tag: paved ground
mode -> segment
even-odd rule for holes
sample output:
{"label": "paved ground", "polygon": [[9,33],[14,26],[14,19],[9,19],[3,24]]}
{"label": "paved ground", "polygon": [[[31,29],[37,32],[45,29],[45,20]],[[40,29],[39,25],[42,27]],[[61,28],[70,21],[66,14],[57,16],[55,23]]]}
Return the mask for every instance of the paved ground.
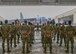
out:
{"label": "paved ground", "polygon": [[[41,41],[41,32],[39,31],[35,31],[34,35],[35,41],[34,39],[34,44],[32,44],[31,52],[28,54],[44,54],[46,53],[43,53],[43,49]],[[66,53],[65,53],[65,49],[64,45],[61,47],[59,47],[59,46],[54,40],[52,46],[53,47],[52,54],[68,54]],[[18,44],[18,45],[15,49],[14,46],[12,50],[11,48],[12,52],[10,53],[4,53],[7,54],[22,54],[21,50],[22,52],[22,43]],[[0,39],[0,54],[2,54],[2,48],[1,41],[1,37]],[[76,54],[76,41],[75,39],[74,50],[74,54]],[[46,54],[51,54],[49,52],[49,51],[48,49]],[[70,54],[72,53],[67,53]]]}

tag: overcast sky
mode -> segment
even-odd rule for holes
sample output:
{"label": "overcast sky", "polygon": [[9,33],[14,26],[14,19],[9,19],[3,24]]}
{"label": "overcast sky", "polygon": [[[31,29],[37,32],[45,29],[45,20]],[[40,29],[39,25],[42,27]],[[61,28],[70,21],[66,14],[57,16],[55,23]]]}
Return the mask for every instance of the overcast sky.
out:
{"label": "overcast sky", "polygon": [[20,16],[20,12],[22,12],[24,18],[33,18],[37,17],[37,15],[46,17],[47,18],[54,18],[56,16],[65,12],[73,9],[76,8],[76,6],[0,6],[0,16],[4,18],[5,19],[17,19],[18,18],[19,20]]}

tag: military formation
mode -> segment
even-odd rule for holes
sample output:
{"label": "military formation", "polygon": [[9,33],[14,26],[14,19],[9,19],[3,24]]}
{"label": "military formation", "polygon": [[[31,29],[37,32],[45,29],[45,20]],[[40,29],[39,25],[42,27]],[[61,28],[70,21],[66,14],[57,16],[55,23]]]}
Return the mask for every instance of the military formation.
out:
{"label": "military formation", "polygon": [[[6,19],[4,24],[2,23],[1,27],[0,25],[0,30],[2,41],[2,50],[4,54],[7,50],[8,53],[12,51],[10,50],[14,47],[15,47],[15,49],[20,42],[22,43],[22,53],[24,54],[25,53],[29,53],[32,47],[32,46],[34,39],[34,31],[35,25],[30,22],[24,21],[25,22],[21,24],[19,20],[17,19],[18,20],[14,20],[16,21],[11,23],[13,24],[8,24],[8,19],[7,21]],[[66,50],[64,51],[67,53],[69,53],[69,48],[71,48],[71,53],[73,53],[74,43],[74,39],[76,31],[75,26],[74,28],[71,24],[71,22],[69,22],[69,25],[65,26],[64,23],[56,24],[53,23],[48,21],[48,22],[43,24],[43,25],[40,26],[41,28],[41,34],[42,40],[41,38],[42,42],[42,46],[44,50],[44,54],[45,53],[47,52],[47,48],[49,48],[50,54],[52,53],[53,46],[52,48],[53,41],[57,41],[55,42],[60,46],[58,47],[64,46]],[[70,44],[71,42],[71,47],[69,46]],[[39,26],[38,28],[37,30],[39,30]],[[7,44],[8,45],[5,44],[6,42]]]}
{"label": "military formation", "polygon": [[[29,53],[32,45],[31,45],[33,43],[33,40],[34,40],[34,26],[29,22],[27,26],[27,21],[24,22],[24,24],[21,26],[21,39],[22,39],[22,44],[23,46],[22,46],[23,50],[22,50],[22,53],[25,53],[25,50],[26,50],[26,53]],[[25,44],[26,44],[26,45]],[[26,47],[25,47],[26,46]]]}
{"label": "military formation", "polygon": [[[2,41],[2,49],[3,53],[8,52],[8,53],[12,51],[11,50],[14,46],[16,48],[19,43],[22,42],[22,53],[25,53],[26,50],[26,53],[29,53],[30,49],[32,45],[31,44],[33,43],[34,37],[34,25],[31,23],[26,21],[21,25],[20,21],[17,19],[18,20],[14,20],[16,21],[11,23],[13,24],[8,24],[8,20],[5,20],[5,23],[0,26],[0,30]],[[7,44],[8,45],[5,44],[6,42]],[[26,44],[26,45],[25,46],[25,44]]]}
{"label": "military formation", "polygon": [[[52,44],[53,44],[52,40],[56,41],[56,43],[60,46],[58,47],[64,46],[66,50],[64,51],[67,53],[69,53],[69,48],[71,48],[71,53],[73,53],[74,43],[74,39],[76,31],[75,27],[71,25],[71,22],[68,22],[70,23],[66,26],[65,27],[64,23],[57,24],[53,24],[50,22],[46,22],[48,23],[43,24],[41,28],[42,44],[42,45],[44,49],[45,54],[47,52],[47,48],[49,48],[50,53],[52,53]],[[71,46],[68,45],[72,44],[71,45]]]}

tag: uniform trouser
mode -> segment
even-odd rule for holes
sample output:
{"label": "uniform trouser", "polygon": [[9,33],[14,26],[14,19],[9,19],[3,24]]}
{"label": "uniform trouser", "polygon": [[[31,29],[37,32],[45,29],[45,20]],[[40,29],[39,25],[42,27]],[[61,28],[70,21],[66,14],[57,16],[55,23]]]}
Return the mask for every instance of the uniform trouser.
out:
{"label": "uniform trouser", "polygon": [[[26,49],[26,51],[28,54],[29,48],[28,38],[25,39],[24,37],[22,40],[22,46],[23,44],[22,49],[23,49],[22,52],[25,53],[25,47]],[[25,45],[26,43],[26,46]]]}
{"label": "uniform trouser", "polygon": [[32,32],[29,36],[29,41],[28,39],[30,47],[33,46],[31,44],[33,43],[33,39]]}
{"label": "uniform trouser", "polygon": [[10,43],[12,49],[12,43],[14,38],[14,34],[11,34]]}
{"label": "uniform trouser", "polygon": [[64,39],[65,48],[66,46],[66,35],[62,34],[61,36],[60,34],[60,45],[61,47],[62,43]]}
{"label": "uniform trouser", "polygon": [[33,43],[34,37],[34,32],[31,32],[30,37],[30,43]]}
{"label": "uniform trouser", "polygon": [[57,43],[59,43],[59,32],[57,32]]}
{"label": "uniform trouser", "polygon": [[34,40],[34,32],[33,30],[31,34],[32,34],[31,38],[32,36],[32,40]]}
{"label": "uniform trouser", "polygon": [[5,51],[5,37],[2,37],[2,44],[3,54]]}
{"label": "uniform trouser", "polygon": [[55,40],[56,36],[56,32],[54,32],[53,35],[54,39],[52,40]]}
{"label": "uniform trouser", "polygon": [[16,44],[16,35],[14,35],[14,47],[18,46]]}
{"label": "uniform trouser", "polygon": [[69,38],[68,36],[67,41],[67,52],[69,52],[69,42],[71,42],[71,51],[73,54],[74,42],[74,38],[73,37]]}
{"label": "uniform trouser", "polygon": [[29,53],[31,51],[29,51],[31,43],[30,42],[30,37],[28,37],[26,41],[26,52]]}
{"label": "uniform trouser", "polygon": [[7,37],[7,52],[10,52],[10,39],[11,38]]}
{"label": "uniform trouser", "polygon": [[17,38],[17,43],[21,43],[19,42],[20,40],[20,35],[21,34],[17,33],[18,39]]}
{"label": "uniform trouser", "polygon": [[11,40],[10,41],[11,47],[12,49],[12,45],[13,37],[12,36],[14,35],[11,35]]}
{"label": "uniform trouser", "polygon": [[46,37],[44,43],[44,52],[46,52],[48,43],[49,44],[50,54],[52,51],[52,38],[50,37],[51,38],[47,37],[49,38]]}
{"label": "uniform trouser", "polygon": [[22,41],[22,46],[23,44],[22,49],[22,53],[25,53],[25,44],[26,40],[24,38]]}

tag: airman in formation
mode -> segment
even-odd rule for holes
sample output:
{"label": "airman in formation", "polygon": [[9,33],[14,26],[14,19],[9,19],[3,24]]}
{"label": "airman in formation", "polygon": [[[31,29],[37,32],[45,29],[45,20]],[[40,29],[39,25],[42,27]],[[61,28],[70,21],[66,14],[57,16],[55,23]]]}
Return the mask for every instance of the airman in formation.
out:
{"label": "airman in formation", "polygon": [[64,23],[62,23],[60,27],[60,46],[62,46],[62,43],[64,39],[65,48],[66,46],[66,33]]}
{"label": "airman in formation", "polygon": [[10,42],[11,34],[10,36],[11,28],[10,30],[11,26],[9,25],[8,24],[8,20],[5,20],[5,24],[4,24],[0,27],[0,31],[2,35],[2,44],[3,54],[5,51],[5,43],[7,40],[7,52],[11,52],[10,47]]}
{"label": "airman in formation", "polygon": [[46,53],[47,47],[49,44],[50,53],[52,53],[52,36],[53,28],[52,24],[49,23],[51,22],[47,22],[47,24],[43,25],[42,29],[42,33],[43,37],[42,35],[42,41],[44,49],[44,53],[45,51]]}
{"label": "airman in formation", "polygon": [[[16,36],[19,30],[17,26],[17,25],[14,24],[14,22],[10,25],[9,23],[8,25],[8,20],[5,20],[5,24],[1,25],[0,30],[1,35],[2,33],[2,42],[3,54],[5,51],[5,43],[7,39],[7,52],[11,52],[11,50],[10,50],[12,47],[13,39],[14,41],[14,47],[18,46],[16,44],[16,37],[18,36]],[[11,48],[10,49],[10,47],[11,47]]]}
{"label": "airman in formation", "polygon": [[[3,53],[5,53],[6,49],[5,48],[6,47],[5,44],[7,42],[7,52],[11,52],[11,48],[13,47],[13,44],[14,44],[14,47],[16,47],[18,43],[19,44],[21,39],[22,40],[22,45],[23,45],[22,48],[23,50],[22,51],[23,53],[25,53],[25,46],[26,46],[26,51],[29,52],[30,49],[28,48],[31,47],[31,45],[33,43],[33,40],[34,40],[34,25],[32,23],[28,23],[28,25],[26,24],[26,22],[23,25],[20,24],[19,20],[15,20],[15,22],[12,22],[12,24],[8,24],[8,20],[5,20],[5,24],[2,25],[0,26],[0,32],[2,36],[2,49],[3,49]],[[20,39],[20,38],[22,38]],[[32,31],[32,32],[31,32]],[[7,40],[7,41],[6,41]],[[25,45],[26,44],[26,45]]]}
{"label": "airman in formation", "polygon": [[74,43],[74,35],[76,31],[76,30],[71,24],[71,22],[69,22],[69,24],[66,28],[66,49],[67,47],[66,51],[68,54],[69,50],[69,45],[71,42],[71,48],[70,46],[71,50],[71,53],[73,53]]}
{"label": "airman in formation", "polygon": [[[33,24],[29,22],[28,24],[27,21],[23,21],[25,22],[21,25],[19,21],[20,20],[15,20],[15,22],[14,22],[10,25],[9,23],[8,25],[8,20],[5,20],[5,24],[1,25],[0,28],[0,32],[2,36],[2,44],[3,54],[6,50],[5,51],[5,46],[6,48],[5,43],[7,43],[7,52],[11,52],[11,48],[13,47],[13,43],[15,48],[17,46],[17,42],[19,45],[21,39],[22,43],[22,52],[25,53],[25,52],[29,53],[34,39],[34,25]],[[44,49],[45,54],[47,51],[48,46],[51,54],[52,52],[52,39],[53,37],[55,41],[56,38],[56,41],[59,45],[60,46],[64,45],[66,49],[66,51],[64,51],[68,53],[69,51],[69,45],[71,42],[71,53],[73,53],[74,43],[74,35],[76,31],[76,29],[72,26],[70,22],[69,21],[69,25],[67,26],[64,25],[64,23],[58,24],[60,25],[55,25],[49,22],[46,23],[41,26],[41,33],[42,41],[42,45]]]}
{"label": "airman in formation", "polygon": [[[71,42],[71,53],[73,53],[74,43],[74,35],[76,31],[76,30],[71,24],[70,22],[68,26],[63,25],[65,24],[63,23],[62,23],[58,25],[54,25],[47,23],[48,24],[44,24],[43,23],[41,32],[42,40],[42,44],[44,45],[42,45],[44,48],[44,52],[46,52],[46,47],[48,46],[46,46],[48,42],[50,45],[49,49],[50,47],[50,53],[52,49],[52,37],[54,41],[55,39],[58,41],[56,41],[60,47],[61,46],[64,45],[65,49],[66,48],[65,52],[69,52],[69,45],[70,43],[68,42]],[[49,31],[50,31],[50,32],[49,33]],[[54,35],[53,36],[53,34],[54,34]],[[49,38],[48,39],[48,37],[49,37]],[[57,38],[58,39],[56,39],[56,38]]]}
{"label": "airman in formation", "polygon": [[[28,25],[26,20],[25,22],[21,27],[21,32],[22,44],[23,45],[22,48],[22,50],[23,48],[22,53],[25,53],[25,47],[26,49],[26,53],[29,53],[30,52],[31,44],[33,43],[34,35],[33,37],[34,33],[34,28],[32,24],[29,22]],[[26,45],[25,46],[25,44],[26,44]]]}

